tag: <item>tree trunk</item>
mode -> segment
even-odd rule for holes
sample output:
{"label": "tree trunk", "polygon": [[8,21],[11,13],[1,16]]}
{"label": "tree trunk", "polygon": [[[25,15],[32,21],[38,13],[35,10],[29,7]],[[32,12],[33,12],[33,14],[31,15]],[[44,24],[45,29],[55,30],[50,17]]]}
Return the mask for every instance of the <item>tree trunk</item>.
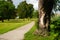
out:
{"label": "tree trunk", "polygon": [[10,20],[8,17],[8,22]]}
{"label": "tree trunk", "polygon": [[4,21],[3,17],[2,19],[1,19],[3,23]]}
{"label": "tree trunk", "polygon": [[39,0],[39,6],[38,4],[39,14],[39,28],[38,26],[39,30],[38,28],[38,34],[43,36],[47,36],[49,34],[50,24],[50,17],[51,19],[50,15],[51,17],[51,13],[53,6],[54,0]]}

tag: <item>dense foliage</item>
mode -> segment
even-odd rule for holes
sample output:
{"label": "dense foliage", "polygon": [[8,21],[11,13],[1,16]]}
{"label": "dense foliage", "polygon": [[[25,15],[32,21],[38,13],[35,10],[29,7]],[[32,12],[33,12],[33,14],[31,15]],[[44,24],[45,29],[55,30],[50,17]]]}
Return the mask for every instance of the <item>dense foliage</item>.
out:
{"label": "dense foliage", "polygon": [[[2,20],[2,23],[4,19],[9,19],[17,17],[16,16],[15,10],[15,6],[13,5],[14,4],[8,1],[0,1],[0,20]],[[12,18],[12,16],[13,16],[13,17]]]}
{"label": "dense foliage", "polygon": [[32,13],[34,9],[32,4],[27,4],[26,1],[21,2],[18,6],[17,11],[20,19],[21,18],[28,18],[28,17],[32,18]]}
{"label": "dense foliage", "polygon": [[51,23],[51,29],[50,27],[51,31],[51,32],[59,34],[55,37],[55,39],[53,40],[60,40],[60,16],[57,16],[60,15],[59,13],[56,17],[55,15],[51,20],[52,20]]}

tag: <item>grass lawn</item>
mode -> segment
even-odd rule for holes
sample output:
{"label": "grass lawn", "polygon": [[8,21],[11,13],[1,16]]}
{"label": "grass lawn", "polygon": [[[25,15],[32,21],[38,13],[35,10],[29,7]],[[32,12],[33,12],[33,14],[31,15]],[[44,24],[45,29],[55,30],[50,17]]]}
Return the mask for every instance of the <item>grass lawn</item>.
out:
{"label": "grass lawn", "polygon": [[50,36],[44,37],[36,35],[34,35],[34,31],[36,30],[37,25],[34,25],[30,31],[25,34],[25,36],[24,40],[55,40],[55,37],[59,34],[57,33],[50,32]]}
{"label": "grass lawn", "polygon": [[13,19],[9,21],[5,20],[2,24],[2,22],[0,22],[0,34],[2,34],[12,30],[22,26],[32,21],[27,19],[25,20],[21,19],[17,20],[13,20]]}

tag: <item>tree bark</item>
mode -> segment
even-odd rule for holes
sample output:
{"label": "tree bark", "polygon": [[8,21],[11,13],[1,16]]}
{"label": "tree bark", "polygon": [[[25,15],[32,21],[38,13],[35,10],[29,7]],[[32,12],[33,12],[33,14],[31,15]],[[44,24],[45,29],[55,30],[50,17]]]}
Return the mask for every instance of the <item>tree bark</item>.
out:
{"label": "tree bark", "polygon": [[51,17],[51,13],[53,6],[54,0],[39,0],[38,4],[39,2],[38,6],[39,14],[39,21],[38,34],[44,36],[50,35],[49,34],[49,30],[50,32],[49,28],[50,30],[50,17],[51,19],[50,15]]}

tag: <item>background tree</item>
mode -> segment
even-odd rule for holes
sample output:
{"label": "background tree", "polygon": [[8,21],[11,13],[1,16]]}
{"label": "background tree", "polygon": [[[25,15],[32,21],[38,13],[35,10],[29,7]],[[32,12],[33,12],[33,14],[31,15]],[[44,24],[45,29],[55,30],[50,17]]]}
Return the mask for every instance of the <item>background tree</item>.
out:
{"label": "background tree", "polygon": [[32,4],[29,4],[25,7],[27,8],[26,11],[27,9],[26,14],[26,18],[30,17],[31,18],[32,18],[34,9]]}
{"label": "background tree", "polygon": [[25,18],[32,17],[32,13],[34,9],[32,4],[27,4],[26,1],[21,2],[18,6],[17,11],[18,12],[19,18]]}
{"label": "background tree", "polygon": [[2,20],[2,23],[4,19],[8,19],[8,20],[12,18],[15,18],[16,16],[15,9],[15,5],[14,7],[13,3],[6,1],[0,1],[0,20]]}
{"label": "background tree", "polygon": [[26,6],[27,4],[25,0],[24,2],[23,2],[19,4],[17,9],[18,11],[19,18],[25,18],[26,12]]}
{"label": "background tree", "polygon": [[1,19],[3,23],[3,21],[6,16],[6,12],[7,10],[5,6],[6,6],[6,2],[4,1],[0,1],[0,21]]}
{"label": "background tree", "polygon": [[38,10],[35,10],[33,13],[33,18],[38,18]]}
{"label": "background tree", "polygon": [[15,6],[11,3],[8,2],[7,7],[7,17],[8,21],[10,19],[12,19],[16,17],[15,9]]}

